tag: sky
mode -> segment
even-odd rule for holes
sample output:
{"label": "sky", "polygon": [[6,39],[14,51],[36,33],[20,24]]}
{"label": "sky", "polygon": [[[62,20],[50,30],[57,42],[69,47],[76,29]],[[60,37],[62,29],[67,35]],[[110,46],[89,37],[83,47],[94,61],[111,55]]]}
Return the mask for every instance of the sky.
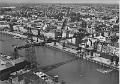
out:
{"label": "sky", "polygon": [[119,3],[119,0],[0,0],[0,2],[9,3]]}

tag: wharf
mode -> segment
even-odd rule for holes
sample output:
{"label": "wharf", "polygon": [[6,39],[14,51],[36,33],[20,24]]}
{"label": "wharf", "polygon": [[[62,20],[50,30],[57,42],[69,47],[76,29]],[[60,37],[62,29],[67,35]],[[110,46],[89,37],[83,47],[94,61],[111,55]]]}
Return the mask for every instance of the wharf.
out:
{"label": "wharf", "polygon": [[[9,68],[15,65],[16,64],[21,62],[25,60],[23,59],[25,58],[21,57],[17,59],[11,60],[13,59],[7,59],[6,57],[8,56],[6,55],[2,56],[4,55],[0,55],[0,71],[4,70],[5,69]],[[7,56],[5,57],[3,56]],[[10,57],[10,56],[9,55],[9,57]]]}
{"label": "wharf", "polygon": [[[82,57],[82,58],[87,60],[101,65],[104,66],[108,67],[112,69],[119,70],[119,66],[111,65],[110,60],[102,57],[95,57],[91,58],[90,56],[82,56],[78,54],[77,53],[78,51],[74,49],[68,48],[63,48],[63,46],[59,43],[58,42],[55,46],[54,43],[48,43],[44,46],[54,48],[67,53],[72,54],[76,56],[81,58]],[[9,32],[3,31],[5,32],[1,32],[4,33],[12,35],[17,35],[15,36],[19,35],[24,38],[28,38],[24,35],[22,35],[11,32]],[[39,40],[39,42],[42,42],[42,40]]]}
{"label": "wharf", "polygon": [[67,48],[63,49],[62,45],[61,45],[58,43],[55,47],[53,43],[49,43],[48,45],[47,43],[47,47],[50,47],[61,50],[61,51],[72,54],[80,58],[82,58],[86,60],[90,61],[94,63],[100,64],[100,65],[108,67],[112,69],[119,70],[119,66],[111,65],[111,64],[110,60],[102,57],[95,57],[91,58],[91,56],[82,56],[79,54],[77,54],[77,50],[69,48]]}

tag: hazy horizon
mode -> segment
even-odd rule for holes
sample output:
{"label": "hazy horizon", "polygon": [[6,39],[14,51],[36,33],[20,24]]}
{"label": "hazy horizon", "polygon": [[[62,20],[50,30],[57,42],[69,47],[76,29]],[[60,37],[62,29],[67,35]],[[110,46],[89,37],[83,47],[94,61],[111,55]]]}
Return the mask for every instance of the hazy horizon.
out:
{"label": "hazy horizon", "polygon": [[72,4],[77,3],[75,4],[79,3],[77,4],[82,3],[97,3],[110,4],[119,4],[119,0],[0,0],[0,3],[39,3],[37,4],[42,3],[64,3],[62,4],[67,3],[74,3]]}

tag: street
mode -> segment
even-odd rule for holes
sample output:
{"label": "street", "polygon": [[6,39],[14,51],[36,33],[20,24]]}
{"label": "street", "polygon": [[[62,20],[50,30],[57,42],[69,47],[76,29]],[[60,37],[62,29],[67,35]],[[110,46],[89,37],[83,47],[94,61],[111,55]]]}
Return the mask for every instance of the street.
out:
{"label": "street", "polygon": [[[57,75],[59,76],[59,80],[62,81],[63,81],[67,84],[118,84],[118,79],[119,81],[118,74],[119,76],[118,71],[113,70],[112,72],[105,74],[101,73],[96,70],[99,68],[104,68],[97,64],[89,62],[83,59],[78,59],[78,60],[66,63],[65,65],[63,62],[63,66],[61,63],[59,67],[55,66],[54,68],[51,68],[46,72],[47,74],[52,76]],[[37,61],[39,65],[39,67],[51,65],[66,61],[66,60],[70,60],[76,58],[72,55],[55,49],[39,46],[41,47],[36,47],[36,53]],[[12,55],[13,51],[13,47],[10,46],[13,45],[23,45],[24,43],[22,39],[22,41],[18,39],[14,39],[9,36],[0,34],[0,40],[3,40],[4,42],[1,41],[0,44],[1,45],[0,47],[3,53],[7,53],[8,55]],[[19,51],[19,54],[24,56],[25,54],[24,50],[20,50],[22,51]]]}

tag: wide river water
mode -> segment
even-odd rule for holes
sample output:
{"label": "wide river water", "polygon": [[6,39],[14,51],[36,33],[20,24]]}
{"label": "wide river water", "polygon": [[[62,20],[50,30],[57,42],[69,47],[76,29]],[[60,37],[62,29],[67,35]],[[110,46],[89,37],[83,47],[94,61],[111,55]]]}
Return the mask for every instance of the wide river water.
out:
{"label": "wide river water", "polygon": [[[98,68],[105,68],[100,65],[87,61],[83,59],[79,59],[71,62],[66,63],[47,72],[46,73],[53,76],[54,75],[59,75],[59,79],[60,81],[64,81],[67,84],[119,84],[119,72],[115,70],[112,71],[112,72],[105,74],[102,73],[97,71]],[[36,47],[36,54],[37,62],[39,65],[40,66],[45,66],[54,64],[67,61],[74,58],[74,55],[69,54],[52,48],[44,47]],[[15,39],[8,35],[6,35],[0,34],[0,52],[1,52],[8,55],[13,55],[13,49],[12,45],[23,45],[25,42],[23,40]],[[24,50],[20,50],[19,53],[21,56],[25,56],[25,54]]]}

